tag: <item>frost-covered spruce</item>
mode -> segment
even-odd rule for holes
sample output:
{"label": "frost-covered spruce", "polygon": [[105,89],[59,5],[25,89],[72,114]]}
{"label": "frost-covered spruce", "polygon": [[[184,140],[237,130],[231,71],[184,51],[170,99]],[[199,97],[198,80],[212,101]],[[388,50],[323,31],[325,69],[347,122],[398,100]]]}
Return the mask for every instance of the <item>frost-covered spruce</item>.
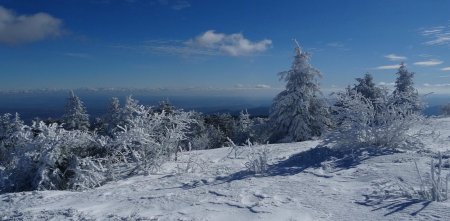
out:
{"label": "frost-covered spruce", "polygon": [[417,112],[423,109],[423,106],[418,95],[417,91],[413,85],[413,81],[414,73],[408,71],[404,63],[402,61],[401,65],[396,74],[398,76],[395,82],[395,89],[393,93],[393,103],[396,105],[409,106],[409,109],[414,112]]}
{"label": "frost-covered spruce", "polygon": [[8,113],[0,116],[0,167],[5,166],[7,161],[11,159],[12,156],[14,156],[14,152],[13,150],[19,141],[15,137],[18,131],[22,130],[25,126],[18,113],[17,112],[14,116]]}
{"label": "frost-covered spruce", "polygon": [[298,43],[295,52],[295,56],[290,70],[279,73],[280,79],[286,81],[286,89],[276,96],[271,107],[270,122],[272,125],[272,135],[270,140],[275,142],[279,141],[286,142],[307,140],[321,135],[330,123],[329,112],[326,102],[322,97],[317,78],[321,76],[320,72],[309,64],[310,59],[309,54],[302,51]]}
{"label": "frost-covered spruce", "polygon": [[250,118],[250,113],[249,115],[246,109],[245,111],[241,111],[236,123],[234,135],[233,140],[236,143],[240,145],[245,143],[248,139],[253,140],[254,133],[253,135],[252,130],[253,123],[251,119]]}
{"label": "frost-covered spruce", "polygon": [[131,95],[127,97],[125,101],[125,105],[122,109],[120,116],[120,125],[123,126],[127,126],[132,124],[133,122],[133,118],[141,113],[142,105],[140,105],[138,100],[134,99]]}
{"label": "frost-covered spruce", "polygon": [[104,120],[104,127],[108,135],[109,134],[113,134],[113,132],[117,126],[117,125],[121,125],[121,111],[120,102],[118,98],[116,97],[112,97],[111,100],[110,104],[108,108],[108,111],[106,115],[103,120]]}
{"label": "frost-covered spruce", "polygon": [[78,96],[75,95],[73,91],[71,91],[65,107],[65,114],[63,115],[63,119],[64,127],[68,130],[81,130],[85,131],[89,129],[90,125],[89,120],[89,116],[87,113],[86,108],[83,103]]}
{"label": "frost-covered spruce", "polygon": [[8,113],[7,113],[1,116],[0,117],[0,142],[10,137],[14,132],[19,130],[24,126],[24,122],[21,119],[19,114],[17,112],[14,116]]}
{"label": "frost-covered spruce", "polygon": [[377,100],[382,96],[382,92],[380,88],[376,87],[375,83],[373,82],[373,78],[371,74],[367,73],[366,73],[363,78],[356,78],[356,81],[359,83],[354,86],[354,90],[355,90],[359,93],[373,102]]}
{"label": "frost-covered spruce", "polygon": [[250,128],[252,124],[252,122],[250,118],[250,115],[246,109],[245,111],[241,111],[238,120],[238,127],[243,131],[248,131]]}

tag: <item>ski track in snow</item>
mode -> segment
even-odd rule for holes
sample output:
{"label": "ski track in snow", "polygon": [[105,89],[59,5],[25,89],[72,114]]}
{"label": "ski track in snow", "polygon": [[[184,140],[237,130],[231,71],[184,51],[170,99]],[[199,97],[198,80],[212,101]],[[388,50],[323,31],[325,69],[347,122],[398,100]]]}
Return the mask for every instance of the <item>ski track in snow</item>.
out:
{"label": "ski track in snow", "polygon": [[[245,171],[246,154],[236,159],[226,157],[230,150],[226,147],[221,149],[194,151],[202,161],[203,168],[197,168],[197,172],[178,174],[176,169],[187,155],[181,156],[180,162],[170,162],[165,164],[160,174],[144,176],[135,176],[122,180],[111,182],[101,187],[83,192],[59,191],[36,191],[4,194],[0,195],[0,220],[225,220],[287,220],[291,221],[332,220],[450,220],[450,202],[429,202],[397,197],[386,197],[382,201],[374,195],[374,191],[406,185],[418,187],[419,183],[414,168],[414,159],[418,162],[422,175],[429,171],[430,158],[431,154],[410,152],[370,157],[358,164],[343,168],[328,169],[321,167],[297,168],[293,166],[283,173],[275,172],[265,176],[251,175]],[[307,141],[299,143],[269,145],[271,164],[276,165],[294,155],[319,145],[321,141]],[[427,148],[433,151],[450,150],[450,118],[433,119],[440,134],[441,140],[426,140]],[[444,168],[444,173],[448,173],[450,168]]]}

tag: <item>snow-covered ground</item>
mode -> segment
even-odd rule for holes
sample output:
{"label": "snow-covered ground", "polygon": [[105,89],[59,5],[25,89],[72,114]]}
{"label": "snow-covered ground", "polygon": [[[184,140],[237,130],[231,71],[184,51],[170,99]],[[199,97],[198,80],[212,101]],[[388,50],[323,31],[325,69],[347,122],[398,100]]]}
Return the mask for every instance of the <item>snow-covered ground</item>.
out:
{"label": "snow-covered ground", "polygon": [[[371,155],[358,160],[347,157],[343,159],[330,158],[326,147],[313,148],[321,145],[321,141],[310,141],[298,143],[265,145],[269,149],[270,165],[266,175],[253,175],[247,171],[245,165],[249,148],[265,148],[261,146],[245,147],[246,150],[235,159],[229,148],[195,151],[183,154],[180,161],[167,163],[157,175],[137,176],[109,183],[101,187],[83,192],[57,191],[27,192],[4,194],[0,195],[0,220],[227,220],[392,220],[450,220],[450,202],[431,202],[405,198],[401,191],[410,188],[419,189],[419,180],[414,164],[415,160],[424,178],[429,172],[431,158],[438,151],[450,151],[450,118],[432,119],[432,123],[440,134],[439,138],[425,139],[426,150],[396,153],[385,155]],[[444,153],[444,174],[450,173],[449,153]],[[190,159],[189,173],[184,172]]]}

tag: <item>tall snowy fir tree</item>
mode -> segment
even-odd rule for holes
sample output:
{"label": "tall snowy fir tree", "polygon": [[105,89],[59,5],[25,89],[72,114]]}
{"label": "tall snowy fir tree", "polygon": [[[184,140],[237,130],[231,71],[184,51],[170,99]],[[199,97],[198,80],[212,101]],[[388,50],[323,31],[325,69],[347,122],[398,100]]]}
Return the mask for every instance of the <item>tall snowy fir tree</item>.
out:
{"label": "tall snowy fir tree", "polygon": [[131,95],[126,98],[124,107],[122,108],[121,115],[120,124],[123,124],[120,126],[127,126],[132,125],[133,120],[136,115],[139,111],[141,105],[140,105],[138,100],[134,99]]}
{"label": "tall snowy fir tree", "polygon": [[367,73],[366,73],[363,78],[356,78],[356,81],[359,83],[354,86],[354,90],[355,90],[359,93],[360,93],[371,101],[373,102],[380,98],[382,96],[382,92],[380,88],[376,87],[375,83],[373,82],[373,78],[371,74]]}
{"label": "tall snowy fir tree", "polygon": [[65,113],[62,120],[64,124],[64,127],[68,130],[82,130],[86,131],[89,129],[90,125],[89,120],[89,116],[87,113],[86,108],[83,103],[78,96],[75,95],[73,91],[71,91],[65,107]]}
{"label": "tall snowy fir tree", "polygon": [[320,72],[309,63],[310,57],[308,53],[303,52],[298,44],[295,50],[295,56],[290,70],[279,73],[280,79],[286,81],[286,86],[285,90],[278,94],[274,100],[271,108],[271,112],[269,117],[272,128],[272,133],[270,141],[275,142],[280,142],[303,141],[321,135],[331,123],[329,116],[329,110],[327,104],[323,98],[319,87],[318,80],[321,76]]}
{"label": "tall snowy fir tree", "polygon": [[107,113],[104,120],[105,122],[106,131],[108,134],[112,134],[112,133],[117,126],[121,124],[121,111],[120,102],[118,98],[117,97],[113,97],[110,102]]}
{"label": "tall snowy fir tree", "polygon": [[393,97],[394,99],[393,103],[396,105],[405,105],[412,111],[417,112],[423,109],[417,90],[413,87],[413,81],[414,73],[408,71],[404,63],[402,61],[401,65],[396,74],[397,78],[395,82],[395,89],[393,93]]}

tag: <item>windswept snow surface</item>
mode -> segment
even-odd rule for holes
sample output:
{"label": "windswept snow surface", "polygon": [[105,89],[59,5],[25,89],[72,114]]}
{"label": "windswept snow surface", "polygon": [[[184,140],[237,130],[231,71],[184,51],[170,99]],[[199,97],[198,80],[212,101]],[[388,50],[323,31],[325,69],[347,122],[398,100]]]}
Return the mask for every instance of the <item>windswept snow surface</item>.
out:
{"label": "windswept snow surface", "polygon": [[[179,161],[166,163],[158,175],[136,176],[108,183],[102,187],[82,192],[58,191],[39,191],[4,194],[0,195],[0,220],[225,220],[366,220],[450,220],[450,202],[430,202],[406,197],[401,191],[410,188],[418,189],[420,185],[414,162],[415,160],[423,177],[427,178],[430,168],[430,161],[437,151],[446,151],[450,149],[450,118],[432,119],[432,123],[440,133],[439,138],[424,139],[427,145],[425,150],[396,153],[387,155],[369,156],[358,162],[339,162],[330,157],[319,157],[325,154],[318,149],[311,151],[311,149],[321,145],[321,141],[310,141],[298,143],[266,145],[269,150],[270,165],[266,175],[252,175],[246,171],[245,163],[247,159],[248,148],[263,148],[262,146],[244,147],[244,151],[235,159],[229,148],[195,151],[184,153]],[[444,158],[444,174],[448,174],[450,165],[448,158]],[[444,152],[444,157],[450,155]],[[187,166],[189,159],[192,163]]]}

